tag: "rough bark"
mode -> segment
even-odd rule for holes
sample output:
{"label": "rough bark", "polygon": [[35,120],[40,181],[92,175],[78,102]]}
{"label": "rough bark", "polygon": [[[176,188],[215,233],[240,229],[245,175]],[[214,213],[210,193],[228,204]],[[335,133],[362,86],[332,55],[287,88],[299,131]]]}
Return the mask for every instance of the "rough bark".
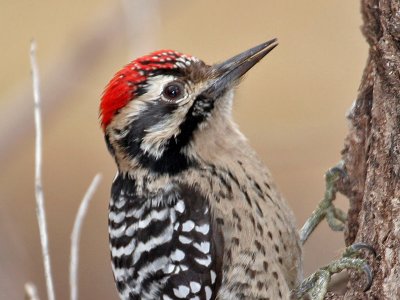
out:
{"label": "rough bark", "polygon": [[400,0],[361,0],[361,9],[364,23],[362,30],[370,46],[368,59],[361,83],[358,97],[348,115],[349,125],[349,130],[342,155],[348,175],[346,181],[340,184],[339,191],[348,197],[350,202],[348,225],[345,235],[346,244],[350,245],[355,242],[365,242],[373,246],[378,254],[376,258],[369,258],[370,265],[373,267],[374,279],[371,289],[366,293],[362,292],[362,288],[365,283],[361,275],[352,274],[344,299],[400,299]]}

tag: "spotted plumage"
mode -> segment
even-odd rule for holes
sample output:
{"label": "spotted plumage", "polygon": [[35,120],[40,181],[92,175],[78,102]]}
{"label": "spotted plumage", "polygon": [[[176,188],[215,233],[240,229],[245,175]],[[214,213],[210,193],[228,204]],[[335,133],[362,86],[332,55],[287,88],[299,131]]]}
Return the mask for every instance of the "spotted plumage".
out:
{"label": "spotted plumage", "polygon": [[225,299],[288,299],[292,288],[297,285],[301,277],[301,251],[292,213],[278,192],[268,171],[259,160],[232,120],[231,113],[234,87],[243,75],[275,46],[274,40],[253,48],[222,63],[210,66],[198,59],[169,50],[162,50],[135,60],[115,75],[104,92],[100,108],[106,143],[117,164],[118,173],[113,183],[109,211],[109,234],[113,273],[121,299],[189,299],[196,300]]}

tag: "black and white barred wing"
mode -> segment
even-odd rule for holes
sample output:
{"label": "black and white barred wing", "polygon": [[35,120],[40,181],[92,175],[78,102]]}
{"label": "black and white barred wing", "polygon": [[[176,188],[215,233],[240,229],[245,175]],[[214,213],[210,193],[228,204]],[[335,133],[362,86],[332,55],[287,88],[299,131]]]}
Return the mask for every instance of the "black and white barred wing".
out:
{"label": "black and white barred wing", "polygon": [[112,261],[115,280],[122,299],[161,299],[165,300],[178,299],[209,300],[215,298],[221,279],[223,240],[220,230],[214,225],[207,200],[194,189],[178,185],[170,186],[154,196],[144,199],[128,196],[133,191],[127,191],[114,200],[110,209],[110,216],[109,220]]}

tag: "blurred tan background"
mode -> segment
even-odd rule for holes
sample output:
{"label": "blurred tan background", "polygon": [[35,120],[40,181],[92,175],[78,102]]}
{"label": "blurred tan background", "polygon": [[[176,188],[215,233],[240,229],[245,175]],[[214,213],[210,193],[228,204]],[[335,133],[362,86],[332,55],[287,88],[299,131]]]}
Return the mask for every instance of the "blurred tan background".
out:
{"label": "blurred tan background", "polygon": [[[101,1],[0,0],[1,73],[0,79],[0,299],[23,299],[23,283],[30,280],[38,285],[41,298],[45,299],[44,279],[34,201],[34,135],[30,72],[28,50],[31,38],[37,40],[44,110],[44,186],[55,287],[59,299],[68,299],[68,269],[70,233],[77,208],[85,191],[96,172],[103,173],[103,180],[92,202],[82,233],[80,271],[80,299],[117,299],[109,261],[107,229],[107,208],[111,181],[115,173],[115,166],[106,149],[98,120],[98,102],[104,86],[117,70],[136,56],[160,48],[170,48],[195,55],[210,63],[222,60],[270,38],[279,37],[280,46],[249,73],[237,92],[234,112],[236,120],[265,163],[269,166],[279,186],[294,210],[299,228],[321,198],[324,188],[323,173],[339,160],[346,129],[345,113],[355,98],[368,50],[359,30],[361,23],[358,1],[339,0],[265,1],[222,0],[218,1],[149,0]],[[338,255],[343,247],[342,234],[331,232],[324,222],[305,247],[305,272],[309,273]],[[346,201],[339,198],[339,205],[346,208]]]}

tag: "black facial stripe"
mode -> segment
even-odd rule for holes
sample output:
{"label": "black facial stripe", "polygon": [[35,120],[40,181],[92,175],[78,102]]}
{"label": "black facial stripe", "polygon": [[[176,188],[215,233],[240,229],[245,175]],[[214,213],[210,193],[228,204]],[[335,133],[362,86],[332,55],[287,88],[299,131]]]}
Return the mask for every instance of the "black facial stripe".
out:
{"label": "black facial stripe", "polygon": [[145,130],[153,126],[159,122],[173,113],[177,108],[177,106],[160,102],[162,101],[157,101],[150,103],[148,103],[146,108],[142,111],[140,117],[134,120],[130,123],[126,129],[129,133],[124,138],[118,141],[120,146],[126,150],[130,157],[134,158],[140,155],[142,151],[140,147],[142,140],[146,134]]}
{"label": "black facial stripe", "polygon": [[104,137],[105,137],[105,140],[107,147],[108,150],[113,157],[115,156],[115,149],[113,148],[109,139],[109,135],[106,133]]}
{"label": "black facial stripe", "polygon": [[181,69],[177,68],[175,69],[163,69],[153,70],[148,73],[148,77],[152,77],[160,75],[167,76],[172,76],[180,78],[185,77],[186,74],[184,69]]}
{"label": "black facial stripe", "polygon": [[173,151],[178,152],[189,143],[194,131],[197,129],[199,124],[205,119],[206,115],[204,114],[197,114],[196,112],[198,105],[199,107],[199,102],[208,101],[201,96],[198,96],[189,110],[185,119],[179,126],[180,132],[177,138],[173,138],[169,140],[168,145],[168,149]]}
{"label": "black facial stripe", "polygon": [[180,172],[196,165],[196,162],[191,160],[181,153],[172,151],[168,148],[159,159],[156,160],[155,158],[147,155],[142,152],[138,157],[140,163],[145,167],[156,173],[163,174],[168,174],[172,175]]}
{"label": "black facial stripe", "polygon": [[146,93],[147,89],[146,88],[147,82],[143,82],[145,83],[141,83],[137,85],[137,88],[134,94],[134,97],[132,98],[136,98]]}
{"label": "black facial stripe", "polygon": [[165,149],[160,158],[156,159],[152,156],[142,151],[141,146],[142,141],[146,134],[146,130],[158,123],[165,118],[169,118],[179,106],[161,101],[150,102],[142,112],[139,118],[131,122],[126,129],[128,133],[125,137],[118,141],[119,144],[133,160],[134,157],[141,163],[143,167],[148,168],[156,173],[164,174],[166,173],[175,174],[196,165],[197,164],[182,153],[182,149],[189,144],[192,137],[199,124],[207,118],[214,106],[214,99],[208,99],[205,95],[201,94],[195,100],[188,112],[186,117],[179,127],[179,133],[177,137],[173,137],[168,140],[165,145]]}
{"label": "black facial stripe", "polygon": [[199,95],[189,110],[185,119],[180,125],[180,132],[176,138],[174,137],[170,139],[166,145],[166,149],[163,154],[158,160],[143,154],[141,157],[140,162],[148,167],[150,167],[153,172],[175,174],[184,170],[190,167],[194,167],[198,164],[181,153],[183,148],[189,144],[194,132],[198,127],[199,124],[204,121],[213,108],[214,101],[207,99],[203,96]]}
{"label": "black facial stripe", "polygon": [[157,160],[153,157],[147,154],[140,148],[142,141],[146,134],[146,130],[162,120],[171,116],[178,107],[161,101],[157,101],[148,104],[148,107],[144,109],[139,118],[130,123],[127,128],[128,133],[125,137],[118,141],[119,144],[131,158],[136,158],[144,167],[148,168],[157,173],[178,173],[178,172],[188,168],[191,163],[188,161],[184,155],[174,149],[167,149],[162,157]]}
{"label": "black facial stripe", "polygon": [[[160,75],[162,75],[169,76],[167,75],[173,76],[179,78],[183,78],[187,75],[184,70],[180,69],[157,69],[159,70],[143,71],[146,75],[144,76],[148,78]],[[147,92],[147,85],[148,87],[147,80],[146,81],[136,84],[138,86],[137,87],[134,93],[132,93],[131,99],[135,99],[135,98],[139,97]],[[114,117],[119,114],[119,110],[118,109],[115,113]],[[132,85],[136,83],[132,83],[131,83]]]}
{"label": "black facial stripe", "polygon": [[136,158],[143,166],[152,170],[153,172],[163,174],[167,173],[171,174],[175,174],[196,165],[196,163],[184,155],[181,150],[188,145],[193,135],[193,132],[197,129],[199,124],[204,121],[213,108],[214,101],[208,99],[201,95],[199,95],[187,113],[187,117],[179,127],[180,131],[179,135],[170,139],[166,144],[164,152],[160,158],[156,160],[155,158],[144,153],[140,147],[142,140],[146,133],[145,130],[160,121],[161,119],[169,114],[172,114],[177,107],[169,104],[163,104],[160,102],[153,104],[153,107],[149,107],[144,111],[139,119],[132,122],[129,127],[129,132],[125,138],[120,141],[120,145],[127,151],[132,158]]}

